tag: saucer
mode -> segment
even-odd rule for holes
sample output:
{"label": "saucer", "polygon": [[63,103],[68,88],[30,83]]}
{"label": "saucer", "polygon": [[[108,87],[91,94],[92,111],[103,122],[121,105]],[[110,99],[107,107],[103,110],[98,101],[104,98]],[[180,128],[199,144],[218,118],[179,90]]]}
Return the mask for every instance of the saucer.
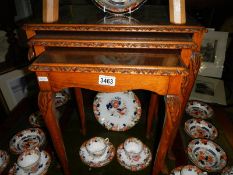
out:
{"label": "saucer", "polygon": [[46,174],[51,162],[51,158],[49,154],[45,151],[42,151],[41,154],[41,158],[39,167],[37,171],[33,173],[28,173],[23,171],[25,170],[22,169],[16,164],[11,168],[8,175],[30,175],[28,174],[33,175],[44,175]]}
{"label": "saucer", "polygon": [[193,138],[203,138],[213,140],[218,136],[218,132],[215,126],[212,124],[204,120],[200,119],[194,119],[194,118],[186,121],[184,125],[184,129],[187,134]]}
{"label": "saucer", "polygon": [[221,170],[225,167],[227,162],[227,158],[226,154],[222,148],[211,140],[203,139],[194,139],[188,144],[187,151],[189,159],[198,167],[203,170],[210,172],[217,172]]}
{"label": "saucer", "polygon": [[86,148],[86,142],[88,141],[85,141],[81,146],[79,152],[80,158],[82,161],[84,163],[90,167],[96,168],[105,166],[106,165],[111,162],[113,158],[115,155],[115,149],[112,143],[108,142],[107,148],[103,154],[103,155],[96,157],[91,156],[88,152]]}
{"label": "saucer", "polygon": [[143,169],[147,167],[150,163],[152,159],[152,155],[151,152],[147,146],[143,145],[143,149],[139,156],[140,158],[137,160],[130,160],[126,154],[125,152],[123,143],[118,147],[117,152],[117,159],[121,166],[122,166],[129,170],[134,171],[138,171]]}
{"label": "saucer", "polygon": [[2,150],[0,150],[0,174],[3,172],[9,162],[9,156],[6,151]]}
{"label": "saucer", "polygon": [[37,128],[28,128],[30,129],[26,129],[19,132],[14,136],[12,138],[10,141],[9,145],[10,149],[13,153],[18,154],[22,153],[24,150],[28,149],[32,149],[36,147],[41,147],[45,142],[45,135],[44,133],[41,129]]}
{"label": "saucer", "polygon": [[141,116],[142,111],[140,102],[138,98],[134,93],[133,91],[126,91],[126,92],[104,93],[99,93],[97,94],[93,103],[93,109],[95,117],[99,123],[109,130],[116,131],[125,131],[133,127],[139,120]]}
{"label": "saucer", "polygon": [[175,168],[170,172],[170,175],[181,175],[181,170],[183,167],[184,166],[180,166]]}
{"label": "saucer", "polygon": [[181,170],[181,175],[203,175],[207,173],[202,172],[198,167],[191,165],[185,165],[187,166],[183,166]]}
{"label": "saucer", "polygon": [[187,114],[195,118],[207,119],[212,117],[214,113],[213,109],[207,104],[203,102],[195,100],[191,100],[187,102],[186,108],[185,110]]}

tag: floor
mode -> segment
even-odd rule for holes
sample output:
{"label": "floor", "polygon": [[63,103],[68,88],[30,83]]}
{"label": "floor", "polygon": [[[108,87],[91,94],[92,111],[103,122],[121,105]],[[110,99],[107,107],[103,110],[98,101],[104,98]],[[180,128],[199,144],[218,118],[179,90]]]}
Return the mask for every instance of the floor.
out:
{"label": "floor", "polygon": [[[152,164],[144,170],[137,172],[131,172],[122,167],[117,161],[116,158],[109,164],[102,168],[90,168],[82,163],[78,154],[81,144],[86,140],[94,136],[100,136],[109,139],[113,144],[116,147],[126,139],[131,136],[135,136],[142,140],[151,150],[154,156],[155,154],[156,146],[158,143],[158,138],[161,128],[157,127],[154,127],[154,132],[153,139],[148,139],[145,137],[146,125],[146,115],[150,94],[146,91],[135,91],[142,103],[143,112],[140,121],[131,129],[125,132],[116,132],[107,130],[97,122],[93,114],[92,105],[96,92],[85,90],[83,91],[87,125],[87,135],[83,137],[80,133],[80,123],[78,115],[74,109],[75,105],[72,101],[68,103],[69,108],[63,107],[58,110],[63,114],[64,118],[70,120],[62,120],[63,135],[72,174],[83,174],[88,175],[97,174],[101,175],[110,174],[114,175],[125,174],[133,174],[137,175],[150,174],[152,170]],[[216,106],[217,112],[213,118],[208,121],[212,123],[216,126],[219,131],[219,135],[215,142],[218,144],[224,149],[228,156],[228,165],[233,165],[233,143],[231,143],[231,132],[229,135],[229,130],[233,132],[233,127],[223,129],[222,123],[233,125],[233,110],[231,110]],[[28,106],[28,108],[20,108],[20,112],[16,112],[17,115],[13,116],[14,120],[10,121],[11,125],[2,125],[0,135],[1,140],[0,144],[0,148],[10,152],[8,147],[9,141],[14,134],[19,131],[26,128],[31,127],[28,121],[28,117],[32,111],[36,111],[36,105],[32,105],[32,102],[25,102],[24,106]],[[185,150],[188,143],[191,140],[183,130],[183,124],[190,116],[184,115],[179,134],[174,147],[174,155],[177,159],[176,161],[172,160],[167,161],[167,166],[168,172],[173,168],[180,165],[191,164],[186,155]],[[61,169],[55,155],[48,136],[48,141],[45,149],[49,150],[53,158],[53,160],[48,172],[49,175],[62,175]],[[11,154],[11,161],[4,174],[6,174],[15,161],[17,156]],[[160,110],[159,116],[163,116],[162,110]],[[159,108],[163,108],[163,103],[161,103]],[[227,118],[227,121],[222,121],[222,118]],[[227,115],[223,116],[222,110]],[[45,128],[42,129],[46,132]],[[163,120],[163,117],[159,118]]]}

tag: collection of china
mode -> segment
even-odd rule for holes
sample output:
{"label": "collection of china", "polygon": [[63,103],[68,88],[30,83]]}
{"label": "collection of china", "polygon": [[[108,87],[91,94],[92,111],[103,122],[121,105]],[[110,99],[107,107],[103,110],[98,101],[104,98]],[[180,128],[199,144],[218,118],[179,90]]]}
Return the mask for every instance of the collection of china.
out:
{"label": "collection of china", "polygon": [[205,120],[192,118],[192,119],[187,120],[184,125],[184,129],[187,134],[192,138],[203,138],[213,140],[218,136],[218,132],[215,126],[212,124],[206,121]]}
{"label": "collection of china", "polygon": [[134,11],[140,7],[145,1],[146,0],[96,0],[94,1],[97,6],[97,7],[101,8],[104,12],[107,12],[115,14],[119,14],[130,13]]}
{"label": "collection of china", "polygon": [[0,150],[0,175],[2,173],[8,164],[9,162],[9,156],[6,151],[2,150]]}
{"label": "collection of china", "polygon": [[131,91],[130,91],[125,92],[105,93],[98,93],[95,98],[93,104],[93,109],[95,117],[99,123],[109,130],[116,131],[124,131],[129,129],[133,127],[139,120],[141,116],[142,111],[140,102],[137,96]]}
{"label": "collection of china", "polygon": [[[139,139],[135,138],[132,137],[127,139],[118,147],[117,152],[117,159],[120,164],[121,165],[127,169],[133,171],[137,171],[141,170],[145,168],[150,164],[152,157],[151,153],[148,147],[142,143]],[[93,137],[82,144],[80,148],[79,153],[80,158],[82,161],[84,163],[90,167],[99,168],[97,167],[102,167],[106,165],[111,162],[115,155],[115,149],[111,142],[110,142],[108,138],[97,137]]]}
{"label": "collection of china", "polygon": [[17,160],[17,164],[16,162],[13,167],[10,170],[8,174],[11,175],[45,175],[47,172],[51,162],[51,158],[49,154],[45,151],[39,151],[39,149],[30,149],[32,150],[27,150],[20,154],[20,155]]}
{"label": "collection of china", "polygon": [[171,171],[170,175],[204,175],[208,174],[206,172],[202,172],[199,168],[193,165],[184,165],[186,166],[181,166],[177,167]]}
{"label": "collection of china", "polygon": [[117,159],[121,166],[122,166],[129,170],[134,171],[138,171],[143,169],[147,167],[150,163],[152,159],[152,155],[151,152],[147,146],[142,143],[139,139],[132,137],[127,139],[118,147],[117,152]]}
{"label": "collection of china", "polygon": [[187,151],[189,159],[199,168],[208,172],[218,172],[220,171],[226,166],[227,162],[227,158],[226,154],[222,148],[211,140],[203,139],[194,139],[188,144]]}
{"label": "collection of china", "polygon": [[14,135],[10,141],[9,146],[11,151],[16,154],[20,154],[24,151],[28,149],[32,149],[36,147],[41,147],[45,142],[45,135],[43,131],[39,128],[29,128],[24,130],[23,130],[19,132],[15,135]]}
{"label": "collection of china", "polygon": [[192,100],[188,101],[188,102],[186,106],[186,110],[185,108],[187,114],[195,118],[207,119],[212,117],[214,113],[213,109],[207,104],[203,102],[195,100]]}
{"label": "collection of china", "polygon": [[79,152],[80,157],[83,163],[84,163],[90,167],[94,167],[95,168],[104,166],[111,162],[111,161],[115,155],[115,149],[111,142],[106,137],[105,139],[101,137],[94,137],[84,142],[81,146]]}

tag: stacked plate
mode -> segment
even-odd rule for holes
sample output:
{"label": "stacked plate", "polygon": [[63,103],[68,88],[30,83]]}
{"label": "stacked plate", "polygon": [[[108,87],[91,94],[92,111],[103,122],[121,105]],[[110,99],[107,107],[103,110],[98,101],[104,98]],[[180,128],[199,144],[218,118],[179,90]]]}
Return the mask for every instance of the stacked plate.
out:
{"label": "stacked plate", "polygon": [[212,123],[205,121],[212,118],[214,113],[213,109],[207,104],[203,102],[195,100],[190,100],[187,104],[186,108],[186,112],[189,116],[193,117],[185,122],[184,127],[185,132],[190,136],[193,140],[189,142],[187,149],[188,156],[191,161],[199,168],[205,171],[210,172],[219,172],[226,166],[227,162],[227,156],[223,149],[217,144],[212,140],[215,140],[218,135],[217,129]]}

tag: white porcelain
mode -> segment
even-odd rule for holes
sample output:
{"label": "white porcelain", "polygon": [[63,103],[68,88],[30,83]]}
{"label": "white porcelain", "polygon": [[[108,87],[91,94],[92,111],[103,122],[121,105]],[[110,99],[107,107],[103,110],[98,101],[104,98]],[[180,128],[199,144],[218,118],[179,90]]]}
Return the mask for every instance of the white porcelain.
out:
{"label": "white porcelain", "polygon": [[108,145],[109,139],[107,138],[103,139],[105,138],[99,137],[95,137],[90,139],[86,142],[86,148],[89,154],[93,156],[99,156],[103,155]]}
{"label": "white porcelain", "polygon": [[130,91],[125,92],[105,93],[98,93],[95,98],[94,100],[93,107],[94,114],[98,122],[102,125],[109,130],[116,131],[124,131],[129,129],[133,127],[139,120],[141,116],[142,111],[140,102],[137,96],[131,91]]}
{"label": "white porcelain", "polygon": [[189,159],[199,168],[208,172],[218,172],[220,171],[226,166],[227,162],[227,158],[226,154],[222,148],[211,140],[203,139],[194,139],[188,144],[187,151]]}
{"label": "white porcelain", "polygon": [[9,162],[9,156],[7,152],[3,150],[0,150],[0,175],[2,173],[8,164]]}
{"label": "white porcelain", "polygon": [[206,121],[201,119],[197,119],[193,118],[194,119],[190,119],[185,122],[184,127],[185,132],[191,137],[195,139],[196,138],[203,138],[213,140],[218,136],[218,132],[215,126],[212,124]]}
{"label": "white porcelain", "polygon": [[226,167],[222,170],[221,175],[233,175],[233,166],[230,167],[228,166]]}
{"label": "white porcelain", "polygon": [[36,148],[36,149],[27,150],[20,154],[17,160],[17,165],[26,172],[30,173],[33,172],[33,173],[37,171],[39,166],[41,153],[40,153],[39,149]]}
{"label": "white porcelain", "polygon": [[195,100],[192,100],[188,101],[188,102],[186,106],[186,110],[185,108],[187,114],[195,118],[207,119],[212,117],[214,113],[213,109],[207,104],[203,102]]}
{"label": "white porcelain", "polygon": [[122,166],[131,171],[137,171],[141,170],[145,168],[150,164],[152,157],[151,152],[147,146],[143,144],[143,148],[139,155],[138,154],[137,159],[131,159],[127,154],[124,148],[124,143],[123,143],[118,147],[117,152],[117,159],[121,166]]}
{"label": "white porcelain", "polygon": [[15,135],[14,135],[10,141],[9,146],[11,151],[16,154],[20,154],[24,151],[28,149],[33,149],[37,147],[39,148],[40,147],[44,145],[45,141],[45,135],[43,131],[39,128],[28,128],[30,129],[26,129],[19,132]]}
{"label": "white porcelain", "polygon": [[8,175],[30,175],[28,174],[33,175],[45,175],[47,172],[51,162],[51,158],[49,154],[45,151],[41,151],[40,162],[39,161],[39,166],[36,172],[30,173],[26,172],[16,164],[11,168]]}
{"label": "white porcelain", "polygon": [[115,149],[111,142],[108,142],[107,146],[104,152],[101,156],[94,156],[87,151],[86,144],[87,141],[85,141],[81,146],[79,152],[80,160],[81,158],[82,162],[90,167],[96,168],[105,166],[106,165],[110,163],[115,155]]}
{"label": "white porcelain", "polygon": [[126,139],[123,145],[124,145],[124,149],[126,154],[129,158],[130,159],[136,160],[139,159],[140,154],[143,148],[143,144],[139,139],[132,137],[127,139]]}
{"label": "white porcelain", "polygon": [[183,175],[204,175],[205,173],[201,171],[198,167],[191,165],[185,165],[187,166],[183,166],[180,171],[180,174]]}

